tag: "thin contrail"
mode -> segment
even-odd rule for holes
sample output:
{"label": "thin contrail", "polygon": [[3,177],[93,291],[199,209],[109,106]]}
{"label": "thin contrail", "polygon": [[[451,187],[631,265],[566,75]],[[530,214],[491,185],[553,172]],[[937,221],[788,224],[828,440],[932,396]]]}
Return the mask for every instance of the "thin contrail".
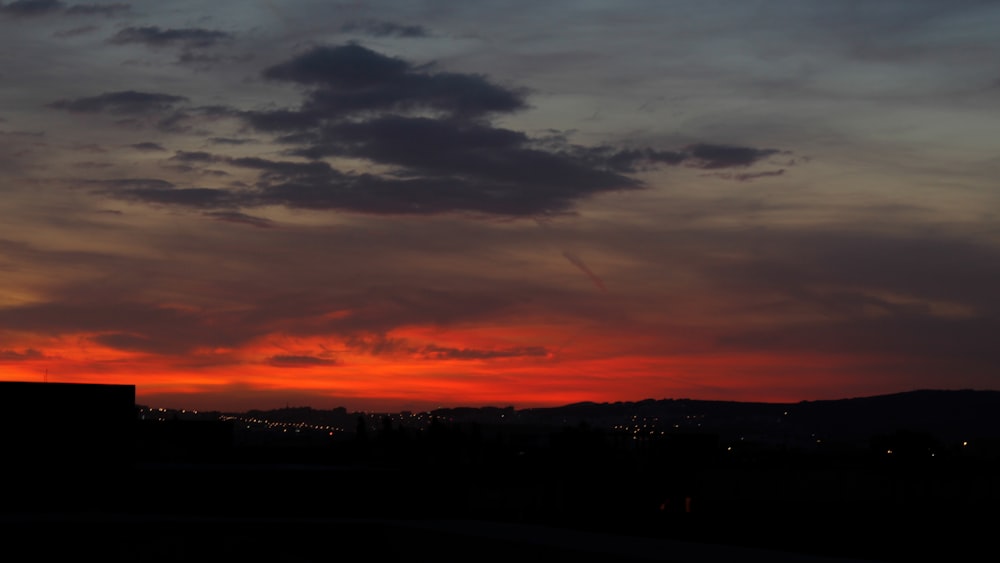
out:
{"label": "thin contrail", "polygon": [[601,291],[606,293],[608,291],[602,280],[594,273],[593,273],[581,259],[574,254],[568,251],[563,251],[563,256],[584,273],[586,274]]}
{"label": "thin contrail", "polygon": [[[590,278],[598,289],[605,293],[609,292],[601,279],[576,255],[570,251],[564,250],[562,253],[564,257]],[[535,220],[539,227],[545,232],[547,236],[551,237],[551,230],[547,222],[541,218],[536,217]]]}

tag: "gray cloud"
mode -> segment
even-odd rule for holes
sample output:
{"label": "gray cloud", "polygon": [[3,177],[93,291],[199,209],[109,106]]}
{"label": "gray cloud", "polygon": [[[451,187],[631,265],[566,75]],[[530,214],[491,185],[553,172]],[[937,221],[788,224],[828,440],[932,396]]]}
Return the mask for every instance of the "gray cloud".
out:
{"label": "gray cloud", "polygon": [[119,190],[103,193],[122,200],[156,204],[177,205],[205,209],[214,209],[222,207],[232,207],[240,202],[228,191],[224,189],[193,187],[189,188],[138,188]]}
{"label": "gray cloud", "polygon": [[229,107],[217,105],[211,106],[202,106],[178,108],[158,121],[155,126],[162,131],[172,133],[194,133],[206,135],[212,134],[201,129],[211,123],[238,116],[236,111]]}
{"label": "gray cloud", "polygon": [[109,41],[115,44],[124,44],[137,43],[155,47],[174,45],[180,45],[186,48],[194,48],[209,47],[232,37],[230,33],[218,30],[212,30],[197,28],[164,29],[157,26],[146,26],[142,27],[131,27],[120,30]]}
{"label": "gray cloud", "polygon": [[203,213],[206,216],[220,221],[248,225],[259,228],[273,228],[274,224],[271,220],[238,212],[228,211],[214,211]]}
{"label": "gray cloud", "polygon": [[105,3],[103,4],[76,4],[66,8],[66,13],[70,15],[99,15],[112,16],[125,13],[131,11],[131,5],[126,3]]}
{"label": "gray cloud", "polygon": [[169,110],[178,104],[187,100],[185,97],[159,93],[153,93],[128,90],[103,93],[97,96],[58,100],[49,104],[48,107],[65,110],[76,113],[106,113],[114,115],[132,115],[165,112]]}
{"label": "gray cloud", "polygon": [[745,167],[753,164],[760,160],[782,152],[777,149],[759,149],[747,147],[709,144],[696,144],[686,148],[694,165],[700,168],[713,169],[735,167]]}
{"label": "gray cloud", "polygon": [[68,38],[86,34],[98,30],[100,27],[93,25],[87,25],[54,32],[52,37],[64,38]]}
{"label": "gray cloud", "polygon": [[213,144],[236,146],[256,143],[256,139],[222,137],[213,137],[208,140]]}
{"label": "gray cloud", "polygon": [[65,7],[63,3],[57,0],[16,0],[12,2],[0,5],[0,14],[7,15],[14,17],[29,17],[45,15],[62,12]]}
{"label": "gray cloud", "polygon": [[156,152],[161,151],[167,151],[162,145],[152,142],[143,142],[130,145],[133,149],[141,151],[152,151]]}
{"label": "gray cloud", "polygon": [[165,180],[150,178],[124,178],[120,179],[94,180],[79,180],[74,183],[95,186],[101,189],[112,190],[161,189],[170,189],[174,187],[174,184]]}
{"label": "gray cloud", "polygon": [[729,179],[744,182],[749,182],[760,178],[775,177],[784,175],[786,171],[785,169],[778,169],[776,170],[768,170],[757,172],[736,173],[728,172],[719,172],[711,174],[713,176],[725,179]]}
{"label": "gray cloud", "polygon": [[430,33],[423,26],[417,25],[405,25],[385,21],[373,20],[349,22],[341,26],[340,30],[349,33],[355,32],[378,37],[390,37],[388,36],[411,38],[418,38],[429,37]]}
{"label": "gray cloud", "polygon": [[338,365],[337,361],[314,356],[300,355],[276,355],[268,358],[268,364],[278,367],[295,368],[299,368],[319,366],[327,366]]}
{"label": "gray cloud", "polygon": [[176,205],[204,209],[214,209],[222,207],[232,207],[240,202],[240,193],[223,189],[196,187],[180,187],[166,180],[143,178],[127,178],[123,179],[97,180],[80,180],[75,183],[93,187],[94,193],[122,200],[157,204]]}
{"label": "gray cloud", "polygon": [[14,0],[16,1],[0,5],[0,15],[15,17],[32,17],[56,14],[64,14],[72,16],[102,15],[107,16],[118,15],[130,11],[131,5],[124,3],[90,4],[80,4],[68,5],[58,0]]}
{"label": "gray cloud", "polygon": [[216,162],[216,157],[210,153],[202,151],[176,151],[170,160],[186,163],[207,163]]}
{"label": "gray cloud", "polygon": [[[749,167],[769,157],[784,152],[777,149],[759,149],[751,147],[707,144],[695,144],[679,150],[657,150],[650,148],[619,149],[607,146],[595,147],[565,146],[575,155],[589,163],[623,173],[631,173],[649,169],[661,165],[678,165],[682,164],[696,168],[713,169]],[[735,175],[731,174],[727,177],[740,180],[746,180],[764,176],[782,174],[782,171],[777,173],[764,172]]]}

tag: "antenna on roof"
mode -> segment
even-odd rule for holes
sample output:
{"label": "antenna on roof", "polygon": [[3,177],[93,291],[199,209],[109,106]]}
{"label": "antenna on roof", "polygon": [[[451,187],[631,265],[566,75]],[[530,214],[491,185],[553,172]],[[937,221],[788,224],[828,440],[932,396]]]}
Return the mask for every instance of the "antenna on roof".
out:
{"label": "antenna on roof", "polygon": [[48,368],[46,368],[45,371],[44,380],[43,380],[46,384],[48,381]]}

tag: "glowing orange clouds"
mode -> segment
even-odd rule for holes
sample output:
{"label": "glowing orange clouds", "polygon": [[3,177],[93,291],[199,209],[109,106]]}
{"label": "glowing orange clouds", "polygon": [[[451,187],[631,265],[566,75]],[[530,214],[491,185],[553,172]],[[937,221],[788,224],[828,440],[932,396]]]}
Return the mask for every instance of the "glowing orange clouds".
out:
{"label": "glowing orange clouds", "polygon": [[518,326],[482,326],[459,330],[412,326],[385,334],[352,337],[271,335],[230,350],[199,350],[184,358],[121,351],[94,343],[86,335],[45,346],[46,354],[8,351],[1,359],[4,379],[136,384],[138,402],[170,407],[224,410],[278,407],[283,396],[315,406],[393,410],[447,406],[550,406],[582,401],[606,402],[678,397],[737,400],[796,401],[806,395],[836,397],[843,389],[835,385],[824,388],[816,371],[836,372],[840,383],[851,372],[854,388],[864,389],[863,367],[873,359],[832,355],[771,355],[760,353],[692,353],[665,349],[659,354],[650,352],[655,339],[590,326],[578,331],[555,323]]}

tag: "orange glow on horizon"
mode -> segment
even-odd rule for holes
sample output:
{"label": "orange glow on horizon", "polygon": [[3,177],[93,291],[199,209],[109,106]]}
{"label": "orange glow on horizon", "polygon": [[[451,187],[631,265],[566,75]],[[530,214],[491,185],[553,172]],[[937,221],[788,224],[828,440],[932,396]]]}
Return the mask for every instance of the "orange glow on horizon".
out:
{"label": "orange glow on horizon", "polygon": [[[567,339],[564,326],[540,325],[520,328],[490,327],[451,332],[425,327],[411,327],[366,341],[345,341],[327,337],[270,336],[233,350],[197,350],[185,358],[123,351],[95,344],[87,334],[70,341],[44,343],[45,355],[24,353],[14,361],[3,361],[0,379],[9,380],[134,384],[138,402],[166,396],[192,403],[176,406],[204,410],[240,410],[277,407],[263,402],[268,395],[288,395],[326,405],[381,404],[391,411],[395,405],[494,406],[538,407],[562,405],[581,401],[608,402],[671,398],[788,402],[821,397],[834,398],[844,389],[845,377],[860,389],[865,389],[865,366],[885,364],[887,359],[823,355],[724,354],[667,352],[651,354],[641,337],[581,330]],[[837,371],[838,389],[826,388],[808,373]],[[39,344],[25,341],[23,351]]]}

